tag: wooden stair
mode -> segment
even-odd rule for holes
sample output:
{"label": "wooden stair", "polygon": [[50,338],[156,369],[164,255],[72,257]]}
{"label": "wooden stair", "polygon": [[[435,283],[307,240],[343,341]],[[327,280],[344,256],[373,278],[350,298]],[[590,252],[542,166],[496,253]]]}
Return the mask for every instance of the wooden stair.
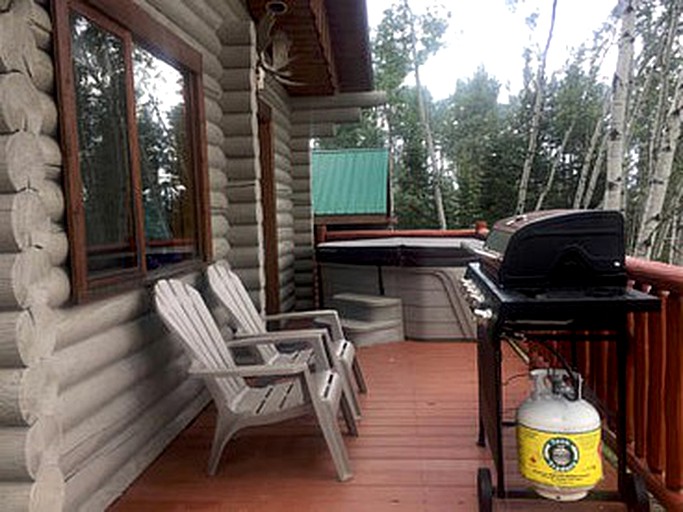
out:
{"label": "wooden stair", "polygon": [[341,319],[341,323],[347,337],[358,346],[367,346],[376,344],[400,341],[404,340],[402,305],[401,299],[397,298],[353,293],[341,293],[333,296],[329,305],[338,311]]}

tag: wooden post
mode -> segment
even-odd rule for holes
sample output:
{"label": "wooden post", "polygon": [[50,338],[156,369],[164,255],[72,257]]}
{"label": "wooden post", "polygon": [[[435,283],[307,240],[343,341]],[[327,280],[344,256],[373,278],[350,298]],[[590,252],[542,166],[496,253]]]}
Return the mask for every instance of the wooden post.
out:
{"label": "wooden post", "polygon": [[661,474],[664,469],[665,426],[664,413],[664,390],[667,310],[667,303],[668,293],[659,291],[658,295],[661,301],[661,311],[657,313],[650,313],[649,318],[650,347],[649,354],[649,378],[647,415],[648,421],[647,448],[647,463],[650,471],[656,474]]}
{"label": "wooden post", "polygon": [[683,298],[680,293],[672,294],[667,302],[667,332],[665,392],[665,418],[667,430],[665,479],[667,488],[674,491],[680,491],[683,487],[683,371],[683,329],[682,325],[683,317]]}
{"label": "wooden post", "polygon": [[[647,420],[646,413],[648,409],[648,395],[647,391],[648,385],[648,361],[650,340],[648,328],[649,324],[649,314],[645,313],[635,314],[635,331],[633,353],[634,351],[634,389],[633,387],[634,399],[633,408],[635,451],[636,456],[642,458],[645,454],[647,434]],[[647,287],[641,287],[641,291],[647,291]]]}

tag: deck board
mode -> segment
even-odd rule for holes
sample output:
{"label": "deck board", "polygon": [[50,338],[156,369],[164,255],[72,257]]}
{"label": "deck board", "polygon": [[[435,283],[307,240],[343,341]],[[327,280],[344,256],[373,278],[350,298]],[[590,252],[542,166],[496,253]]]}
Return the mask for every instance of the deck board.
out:
{"label": "deck board", "polygon": [[[370,392],[362,398],[364,418],[359,425],[359,437],[346,439],[354,475],[353,480],[343,483],[336,482],[334,468],[321,435],[310,417],[245,431],[228,444],[216,477],[207,477],[205,472],[215,417],[213,408],[209,407],[189,426],[110,509],[115,512],[163,511],[168,512],[445,512],[477,510],[475,481],[478,467],[492,465],[488,451],[476,446],[477,426],[476,345],[471,343],[446,343],[404,342],[361,348],[360,353]],[[513,378],[505,388],[505,416],[513,416],[515,407],[528,392],[526,378]],[[496,510],[560,510],[556,504],[539,500],[525,503],[499,503]],[[504,378],[525,374],[525,367],[513,353],[505,351]],[[514,474],[515,460],[511,429],[506,429],[506,456],[508,469]],[[609,471],[603,487],[614,488],[614,471]],[[605,511],[625,509],[602,503],[599,509]],[[509,485],[521,485],[519,478],[509,473]],[[586,501],[573,510],[592,510]]]}

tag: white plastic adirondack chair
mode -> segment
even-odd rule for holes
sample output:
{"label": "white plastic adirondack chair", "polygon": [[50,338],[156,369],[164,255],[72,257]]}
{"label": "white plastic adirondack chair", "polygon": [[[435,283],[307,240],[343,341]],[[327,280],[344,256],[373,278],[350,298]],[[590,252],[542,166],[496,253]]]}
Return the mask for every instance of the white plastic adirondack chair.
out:
{"label": "white plastic adirondack chair", "polygon": [[[268,334],[266,320],[312,319],[327,326],[330,336],[326,336],[328,353],[331,359],[332,366],[344,375],[346,381],[344,386],[346,394],[351,398],[354,417],[360,420],[361,414],[358,396],[352,384],[354,380],[360,392],[365,393],[367,389],[362,371],[357,358],[354,345],[344,337],[338,314],[335,310],[316,310],[272,315],[262,318],[251,300],[246,289],[236,273],[231,270],[227,262],[221,260],[211,265],[207,270],[209,284],[213,292],[220,302],[229,312],[236,324],[238,335],[271,335],[274,343],[296,339],[295,331],[279,331]],[[311,352],[305,353],[297,352],[285,355],[280,353],[274,345],[269,346],[263,345],[260,350],[264,360],[279,360],[283,357],[308,358]]]}
{"label": "white plastic adirondack chair", "polygon": [[[225,445],[236,432],[245,427],[274,423],[313,412],[317,419],[333,459],[339,480],[344,481],[352,476],[345,446],[338,425],[338,413],[341,407],[348,429],[356,435],[356,429],[342,390],[342,379],[338,373],[328,368],[319,368],[313,373],[305,363],[237,366],[211,314],[199,293],[189,285],[173,279],[158,281],[155,287],[155,306],[164,323],[181,341],[192,362],[190,373],[203,378],[217,407],[218,415],[208,468],[209,475],[215,474]],[[276,383],[260,387],[250,387],[245,379],[249,377],[279,377]],[[242,344],[253,343],[253,340],[244,340]]]}

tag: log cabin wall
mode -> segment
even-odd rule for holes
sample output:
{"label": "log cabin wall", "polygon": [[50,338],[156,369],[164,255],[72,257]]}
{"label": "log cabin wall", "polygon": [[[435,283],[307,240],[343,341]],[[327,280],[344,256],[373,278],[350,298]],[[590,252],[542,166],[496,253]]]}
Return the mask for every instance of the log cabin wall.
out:
{"label": "log cabin wall", "polygon": [[258,106],[255,67],[257,59],[255,48],[256,33],[252,23],[245,19],[224,23],[218,32],[222,46],[219,59],[224,70],[220,81],[223,91],[220,105],[224,111],[220,125],[226,138],[223,145],[228,172],[226,176],[227,197],[230,207],[227,211],[227,218],[230,225],[227,258],[248,289],[252,299],[260,310],[265,303],[265,287],[263,226],[263,214],[261,206],[261,198],[258,129]]}
{"label": "log cabin wall", "polygon": [[279,286],[279,299],[280,311],[285,312],[294,309],[295,303],[294,259],[294,222],[292,197],[293,190],[291,138],[291,111],[288,104],[289,100],[287,93],[281,85],[274,80],[268,79],[265,88],[261,91],[260,95],[264,102],[271,108],[274,155],[277,237],[278,241],[277,250]]}
{"label": "log cabin wall", "polygon": [[[3,511],[102,510],[113,501],[188,423],[209,400],[200,380],[186,378],[187,361],[178,346],[169,338],[150,308],[149,291],[139,289],[80,306],[71,305],[62,183],[62,157],[59,145],[50,10],[48,0],[0,0],[0,229],[0,490]],[[139,4],[156,19],[174,31],[203,54],[214,258],[226,257],[230,251],[228,207],[228,168],[239,170],[241,161],[232,150],[243,142],[225,129],[225,105],[251,105],[250,94],[244,99],[230,96],[233,73],[222,64],[224,44],[218,34],[225,24],[252,27],[240,0],[139,0]],[[186,279],[200,284],[200,275],[188,275]]]}
{"label": "log cabin wall", "polygon": [[308,123],[300,123],[293,126],[291,137],[293,192],[292,198],[294,229],[294,273],[296,310],[314,309],[314,252],[313,213],[311,198],[310,149],[310,138],[312,134]]}

